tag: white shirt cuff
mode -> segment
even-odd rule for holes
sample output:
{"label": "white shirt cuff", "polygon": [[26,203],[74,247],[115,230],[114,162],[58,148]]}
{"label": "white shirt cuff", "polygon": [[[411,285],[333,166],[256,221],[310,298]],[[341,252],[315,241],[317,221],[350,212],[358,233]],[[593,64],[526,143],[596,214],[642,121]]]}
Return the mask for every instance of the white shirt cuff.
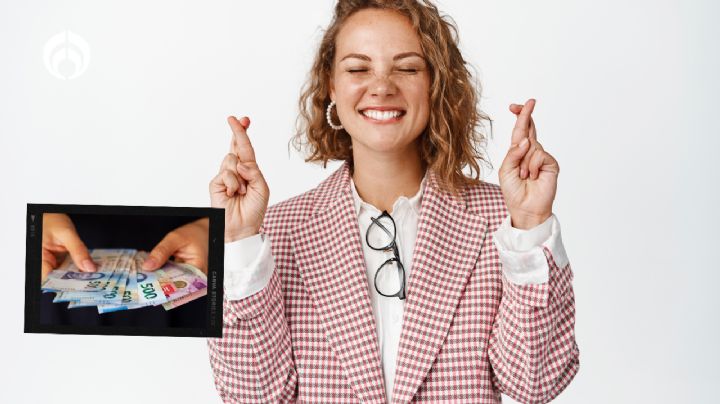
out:
{"label": "white shirt cuff", "polygon": [[225,272],[224,281],[225,295],[228,300],[239,300],[250,296],[262,290],[269,282],[274,269],[274,261],[271,251],[270,239],[266,236],[263,241],[261,234],[256,235],[225,244],[224,268]]}
{"label": "white shirt cuff", "polygon": [[549,249],[558,267],[564,267],[568,261],[561,238],[560,226],[555,214],[552,215],[544,222],[531,229],[524,230],[511,227],[511,219],[508,214],[494,234],[494,241],[498,251],[500,259],[503,265],[503,271],[507,279],[516,284],[541,284],[547,282],[549,278],[549,267],[547,259],[543,251],[543,245]]}

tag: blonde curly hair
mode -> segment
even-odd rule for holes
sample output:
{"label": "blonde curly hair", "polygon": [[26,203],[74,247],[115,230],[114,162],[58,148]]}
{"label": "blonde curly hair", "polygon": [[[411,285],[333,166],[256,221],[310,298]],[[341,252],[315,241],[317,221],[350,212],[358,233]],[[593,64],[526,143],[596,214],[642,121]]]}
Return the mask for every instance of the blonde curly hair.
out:
{"label": "blonde curly hair", "polygon": [[[330,102],[330,80],[333,74],[336,38],[345,21],[355,12],[369,8],[393,10],[409,18],[418,35],[430,71],[430,114],[428,124],[419,138],[420,157],[424,164],[435,172],[441,187],[455,194],[466,185],[480,183],[479,161],[491,164],[483,155],[487,137],[477,129],[483,126],[482,120],[489,120],[492,137],[492,120],[478,108],[482,85],[475,82],[458,47],[458,31],[450,16],[441,16],[435,5],[426,0],[339,0],[335,8],[334,16],[321,41],[299,101],[299,114],[296,124],[297,132],[290,141],[299,152],[307,149],[306,162],[321,162],[324,168],[329,160],[338,160],[352,162],[351,138],[345,130],[334,130],[326,123],[326,109]],[[467,167],[471,170],[468,176],[462,171]],[[333,112],[333,122],[338,122],[337,114]]]}

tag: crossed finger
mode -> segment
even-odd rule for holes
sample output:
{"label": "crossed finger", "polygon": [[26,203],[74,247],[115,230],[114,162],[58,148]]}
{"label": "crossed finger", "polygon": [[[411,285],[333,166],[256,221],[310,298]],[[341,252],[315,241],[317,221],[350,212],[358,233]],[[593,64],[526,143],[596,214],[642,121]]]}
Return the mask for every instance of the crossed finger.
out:
{"label": "crossed finger", "polygon": [[[246,129],[236,117],[231,116],[227,119],[233,133],[233,137],[230,152],[235,154],[241,162],[255,162],[255,155],[254,150],[247,134]],[[249,124],[249,119],[244,118],[245,121]]]}
{"label": "crossed finger", "polygon": [[[513,129],[511,141],[512,145],[516,145],[522,141],[522,139],[530,137],[531,115],[535,105],[535,99],[529,99],[527,103],[523,106],[520,112],[516,113],[517,117],[515,125]],[[511,110],[512,112],[512,105]]]}
{"label": "crossed finger", "polygon": [[544,150],[540,143],[537,140],[537,136],[535,127],[534,122],[531,117],[530,122],[529,136],[530,146],[527,152],[523,158],[520,165],[520,175],[522,179],[526,178],[530,171],[530,163],[533,156],[538,151],[542,151]]}
{"label": "crossed finger", "polygon": [[520,179],[526,179],[530,173],[530,166],[531,160],[537,151],[543,151],[542,147],[537,140],[537,135],[535,125],[531,115],[534,109],[535,103],[535,99],[529,99],[525,105],[512,104],[509,110],[518,116],[513,130],[512,141],[513,145],[518,143],[524,138],[528,138],[530,145],[520,164]]}

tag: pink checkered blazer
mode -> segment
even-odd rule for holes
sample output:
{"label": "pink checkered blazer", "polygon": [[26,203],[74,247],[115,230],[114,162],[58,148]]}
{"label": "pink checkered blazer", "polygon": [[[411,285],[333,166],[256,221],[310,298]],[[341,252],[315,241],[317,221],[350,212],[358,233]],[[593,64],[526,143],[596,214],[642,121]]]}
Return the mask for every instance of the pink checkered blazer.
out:
{"label": "pink checkered blazer", "polygon": [[543,247],[550,269],[548,283],[533,285],[515,285],[504,277],[492,234],[508,213],[499,186],[483,182],[456,197],[439,188],[435,175],[430,171],[422,199],[412,271],[408,283],[392,400],[386,397],[360,234],[351,194],[349,165],[345,164],[316,188],[268,209],[262,231],[271,238],[275,270],[269,283],[262,291],[239,301],[224,301],[223,338],[207,339],[216,387],[224,402],[394,403],[446,401],[480,403],[500,403],[501,392],[521,402],[544,403],[554,398],[570,383],[579,368],[579,354],[574,335],[575,310],[571,266],[558,267],[548,247]]}

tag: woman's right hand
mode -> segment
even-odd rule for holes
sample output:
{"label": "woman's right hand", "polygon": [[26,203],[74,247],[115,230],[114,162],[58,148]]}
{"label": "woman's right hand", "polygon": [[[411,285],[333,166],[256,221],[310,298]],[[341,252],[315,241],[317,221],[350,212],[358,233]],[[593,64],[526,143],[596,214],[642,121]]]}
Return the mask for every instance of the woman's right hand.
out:
{"label": "woman's right hand", "polygon": [[213,178],[209,186],[212,208],[225,208],[225,242],[227,243],[257,234],[263,222],[269,199],[269,188],[255,160],[255,153],[246,132],[250,124],[249,118],[243,117],[240,121],[231,115],[228,120],[233,133],[230,151],[225,157],[221,165],[218,175]]}

